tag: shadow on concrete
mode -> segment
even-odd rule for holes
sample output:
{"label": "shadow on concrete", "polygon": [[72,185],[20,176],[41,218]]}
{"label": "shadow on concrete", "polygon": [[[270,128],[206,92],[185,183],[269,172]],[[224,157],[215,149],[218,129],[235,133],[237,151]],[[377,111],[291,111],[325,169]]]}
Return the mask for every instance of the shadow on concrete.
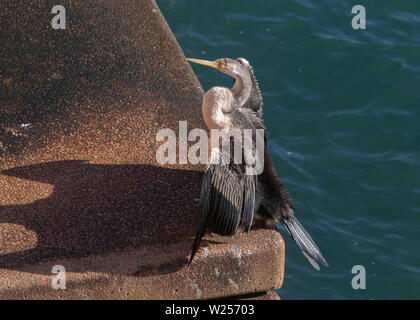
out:
{"label": "shadow on concrete", "polygon": [[[150,165],[134,164],[122,165],[92,164],[82,160],[68,160],[18,167],[2,171],[1,174],[53,185],[54,189],[49,197],[37,200],[29,204],[0,206],[0,223],[8,223],[6,226],[21,225],[36,233],[37,239],[32,244],[34,248],[0,255],[0,268],[7,268],[32,272],[28,265],[55,259],[75,257],[79,258],[94,254],[105,253],[128,247],[133,248],[153,245],[164,250],[165,246],[179,241],[188,240],[177,255],[177,259],[158,268],[151,266],[133,274],[140,276],[173,272],[184,266],[190,253],[190,238],[192,243],[199,217],[196,209],[202,172],[198,171],[169,169]],[[112,267],[104,265],[94,270],[85,270],[85,267],[66,265],[66,270],[76,272],[92,271],[99,272],[116,272]],[[192,200],[190,191],[197,188],[196,196]],[[33,272],[51,274],[51,268],[47,270]]]}

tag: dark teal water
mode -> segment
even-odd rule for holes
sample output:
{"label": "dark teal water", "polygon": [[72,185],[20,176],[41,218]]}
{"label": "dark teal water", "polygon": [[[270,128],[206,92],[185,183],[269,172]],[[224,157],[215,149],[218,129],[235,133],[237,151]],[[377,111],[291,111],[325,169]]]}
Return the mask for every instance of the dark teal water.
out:
{"label": "dark teal water", "polygon": [[[278,292],[283,299],[385,299],[420,298],[420,251],[419,247],[420,213],[420,1],[393,0],[345,1],[328,0],[240,1],[169,1],[159,0],[158,4],[187,56],[205,59],[245,57],[253,65],[264,96],[265,123],[270,133],[269,148],[278,172],[283,179],[295,203],[297,215],[316,241],[330,264],[330,268],[318,272],[311,267],[284,231],[286,246],[286,264],[284,284]],[[199,66],[193,66],[205,90],[216,85],[231,86],[233,81],[215,70]],[[357,4],[365,5],[367,15],[367,30],[353,30],[351,26],[351,7]],[[351,285],[353,265],[363,265],[366,269],[366,290],[354,290]]]}

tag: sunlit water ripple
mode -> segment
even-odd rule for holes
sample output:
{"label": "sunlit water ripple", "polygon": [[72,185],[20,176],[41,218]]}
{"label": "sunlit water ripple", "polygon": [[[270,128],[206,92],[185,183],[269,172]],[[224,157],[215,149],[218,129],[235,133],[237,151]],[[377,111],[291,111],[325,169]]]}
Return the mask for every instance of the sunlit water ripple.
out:
{"label": "sunlit water ripple", "polygon": [[[286,247],[286,273],[283,286],[278,292],[283,299],[329,299],[333,298],[362,299],[420,298],[420,255],[418,249],[420,178],[420,128],[419,106],[420,98],[420,1],[399,1],[387,2],[375,0],[367,2],[367,30],[355,30],[351,28],[353,2],[329,0],[264,1],[215,1],[205,2],[160,0],[159,5],[186,55],[210,60],[220,57],[246,57],[253,65],[264,96],[265,123],[269,131],[269,149],[277,169],[295,202],[297,214],[325,254],[331,268],[314,271],[283,230]],[[193,66],[205,90],[215,85],[231,86],[233,80],[212,70]],[[351,284],[351,268],[359,263],[367,270],[367,290],[353,290]]]}
{"label": "sunlit water ripple", "polygon": [[[286,267],[283,287],[277,291],[283,299],[385,299],[420,298],[420,254],[418,249],[420,220],[420,3],[416,0],[393,1],[373,0],[366,2],[367,30],[352,30],[351,25],[353,1],[319,0],[264,0],[236,1],[220,0],[200,2],[189,0],[157,0],[161,9],[186,55],[205,59],[246,57],[253,66],[264,97],[264,120],[269,133],[268,147],[277,170],[294,201],[297,215],[322,250],[331,267],[317,272],[311,267],[284,230],[280,227],[286,243]],[[0,153],[5,152],[7,141],[32,133],[32,119],[21,118],[15,123],[0,123]],[[199,79],[206,90],[215,85],[232,86],[232,79],[213,70],[193,65]],[[366,290],[353,290],[351,268],[356,265],[364,265],[367,273]]]}

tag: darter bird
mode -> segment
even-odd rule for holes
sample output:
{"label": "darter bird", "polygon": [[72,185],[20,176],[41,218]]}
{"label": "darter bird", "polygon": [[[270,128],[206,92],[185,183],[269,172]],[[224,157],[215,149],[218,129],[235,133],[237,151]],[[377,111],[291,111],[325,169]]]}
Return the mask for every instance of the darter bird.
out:
{"label": "darter bird", "polygon": [[[204,120],[209,130],[216,129],[222,130],[230,144],[229,161],[213,161],[222,159],[222,146],[210,150],[210,162],[207,166],[203,179],[199,203],[199,207],[202,211],[200,225],[195,238],[189,263],[191,263],[200,245],[202,238],[207,231],[226,236],[249,230],[252,225],[261,224],[274,229],[277,222],[282,222],[291,237],[314,268],[319,270],[318,262],[327,267],[327,263],[319,249],[311,237],[294,215],[294,208],[291,200],[276,172],[267,150],[265,130],[262,118],[262,109],[263,101],[254,72],[247,60],[243,58],[233,59],[223,58],[212,61],[187,58],[191,62],[214,68],[234,78],[234,86],[230,89],[223,87],[214,87],[205,93],[202,105],[202,109]],[[253,133],[258,129],[264,129],[264,139],[263,170],[257,174],[247,174],[250,165],[246,156],[246,148],[252,148],[252,154],[256,154],[256,134],[252,134],[252,144],[243,143],[241,152],[242,164],[234,161],[234,150],[230,133],[234,129],[251,129]]]}

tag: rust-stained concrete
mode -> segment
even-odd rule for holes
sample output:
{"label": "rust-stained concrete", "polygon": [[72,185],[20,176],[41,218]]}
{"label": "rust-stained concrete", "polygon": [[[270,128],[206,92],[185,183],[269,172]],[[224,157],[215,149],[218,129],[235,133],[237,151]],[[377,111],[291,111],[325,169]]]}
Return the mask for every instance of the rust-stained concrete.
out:
{"label": "rust-stained concrete", "polygon": [[[51,25],[53,1],[25,1],[2,1],[0,19],[1,39],[0,78],[0,298],[70,299],[87,298],[106,299],[111,298],[136,299],[207,298],[267,290],[281,286],[284,267],[284,245],[281,237],[276,231],[256,230],[230,238],[207,236],[200,251],[190,267],[185,266],[199,218],[196,208],[203,167],[190,165],[159,166],[156,161],[156,133],[162,128],[178,129],[178,120],[187,120],[189,129],[204,126],[201,117],[201,102],[203,91],[154,1],[61,1],[67,12],[67,30],[52,30]],[[52,266],[62,264],[68,273],[66,290],[55,290],[51,288]]]}

